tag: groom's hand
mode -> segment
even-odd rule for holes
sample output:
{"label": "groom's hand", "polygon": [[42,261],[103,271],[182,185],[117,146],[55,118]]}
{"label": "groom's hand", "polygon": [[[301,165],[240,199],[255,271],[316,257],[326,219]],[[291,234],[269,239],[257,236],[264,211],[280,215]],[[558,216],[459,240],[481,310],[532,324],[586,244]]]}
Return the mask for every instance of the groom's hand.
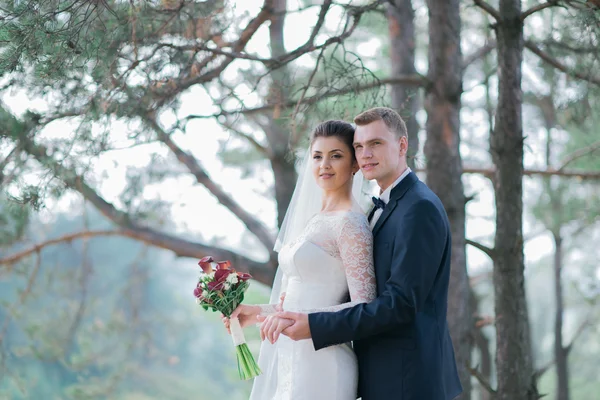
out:
{"label": "groom's hand", "polygon": [[[308,314],[284,311],[276,314],[281,318],[287,319],[295,321],[292,325],[280,332],[291,339],[296,341],[306,339],[310,339],[311,337],[310,327],[308,319]],[[279,331],[275,333],[279,336]]]}

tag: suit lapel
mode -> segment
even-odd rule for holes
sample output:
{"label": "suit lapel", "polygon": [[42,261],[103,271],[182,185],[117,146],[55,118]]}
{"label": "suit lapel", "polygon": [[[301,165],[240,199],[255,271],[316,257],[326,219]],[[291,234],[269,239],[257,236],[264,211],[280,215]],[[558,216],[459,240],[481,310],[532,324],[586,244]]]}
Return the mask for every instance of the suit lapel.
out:
{"label": "suit lapel", "polygon": [[396,207],[398,202],[406,193],[418,180],[418,178],[414,172],[410,172],[406,177],[401,180],[397,186],[393,188],[390,196],[390,200],[374,227],[373,230],[373,236],[375,236]]}

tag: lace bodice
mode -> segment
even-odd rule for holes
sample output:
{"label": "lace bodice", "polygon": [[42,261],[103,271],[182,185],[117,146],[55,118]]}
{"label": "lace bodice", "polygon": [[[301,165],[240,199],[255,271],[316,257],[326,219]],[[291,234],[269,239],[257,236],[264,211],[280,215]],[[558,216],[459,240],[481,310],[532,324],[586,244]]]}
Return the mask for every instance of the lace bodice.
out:
{"label": "lace bodice", "polygon": [[[361,303],[373,300],[376,296],[376,288],[373,261],[373,239],[366,216],[360,212],[350,211],[341,211],[317,214],[311,219],[303,232],[295,241],[282,248],[279,255],[279,265],[283,272],[282,289],[286,294],[283,306],[285,310],[305,312],[336,311]],[[261,305],[262,314],[275,313],[275,305]],[[348,293],[351,299],[347,303]]]}

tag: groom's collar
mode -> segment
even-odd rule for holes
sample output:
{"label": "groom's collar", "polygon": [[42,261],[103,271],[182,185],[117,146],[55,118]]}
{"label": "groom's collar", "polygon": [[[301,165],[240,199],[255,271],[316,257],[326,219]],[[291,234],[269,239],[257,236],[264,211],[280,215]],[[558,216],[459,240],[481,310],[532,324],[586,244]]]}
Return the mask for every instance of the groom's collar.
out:
{"label": "groom's collar", "polygon": [[392,191],[412,172],[410,168],[408,166],[405,171],[387,188],[380,194],[379,198],[387,204],[390,200]]}
{"label": "groom's collar", "polygon": [[409,172],[396,186],[392,188],[389,201],[383,212],[377,221],[372,231],[374,236],[378,233],[382,226],[392,213],[397,205],[398,200],[400,200],[404,194],[419,180],[414,172]]}
{"label": "groom's collar", "polygon": [[390,201],[395,201],[401,198],[405,194],[407,190],[411,187],[419,180],[417,176],[414,172],[410,171],[391,191],[390,196]]}

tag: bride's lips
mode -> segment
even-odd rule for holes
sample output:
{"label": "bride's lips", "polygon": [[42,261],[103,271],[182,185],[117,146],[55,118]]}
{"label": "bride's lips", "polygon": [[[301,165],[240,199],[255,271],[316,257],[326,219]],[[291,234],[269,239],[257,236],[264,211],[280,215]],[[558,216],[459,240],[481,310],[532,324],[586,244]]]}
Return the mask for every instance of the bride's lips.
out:
{"label": "bride's lips", "polygon": [[377,166],[379,164],[377,163],[367,163],[369,164],[364,164],[361,168],[362,170],[367,171],[371,170]]}
{"label": "bride's lips", "polygon": [[335,175],[333,174],[323,174],[319,176],[323,179],[329,179],[333,177]]}

